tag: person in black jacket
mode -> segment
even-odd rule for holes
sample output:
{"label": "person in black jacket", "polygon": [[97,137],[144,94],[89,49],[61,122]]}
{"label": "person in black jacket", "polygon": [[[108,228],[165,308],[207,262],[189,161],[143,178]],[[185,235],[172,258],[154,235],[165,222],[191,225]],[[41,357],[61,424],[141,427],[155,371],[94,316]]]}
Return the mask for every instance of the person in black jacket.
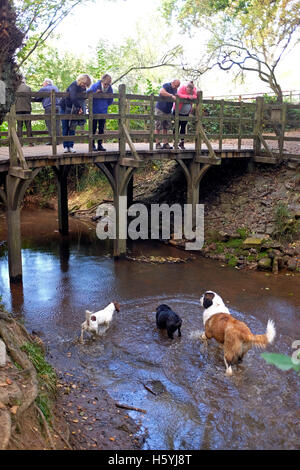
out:
{"label": "person in black jacket", "polygon": [[[78,96],[78,95],[83,93],[90,86],[92,82],[90,77],[86,74],[82,74],[73,82],[71,84],[66,90],[69,94],[67,97],[62,99],[60,105],[60,114],[76,114],[80,115],[84,113],[85,109],[85,99]],[[63,136],[70,136],[75,135],[75,128],[76,126],[73,120],[62,120],[62,132]],[[63,141],[64,153],[69,153],[67,152],[75,153],[74,148],[73,150],[74,142],[70,141]]]}

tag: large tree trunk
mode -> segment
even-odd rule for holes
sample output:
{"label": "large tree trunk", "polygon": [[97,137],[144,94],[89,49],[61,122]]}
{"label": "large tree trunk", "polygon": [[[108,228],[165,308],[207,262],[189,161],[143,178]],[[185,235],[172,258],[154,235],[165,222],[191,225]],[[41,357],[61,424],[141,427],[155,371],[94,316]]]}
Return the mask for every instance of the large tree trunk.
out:
{"label": "large tree trunk", "polygon": [[15,99],[15,92],[21,78],[15,60],[15,51],[21,46],[23,39],[23,33],[16,27],[16,14],[9,0],[0,0],[0,79],[2,82],[2,91],[4,87],[5,92],[3,93],[4,100],[1,100],[0,105],[0,124],[2,123],[5,116],[9,110]]}

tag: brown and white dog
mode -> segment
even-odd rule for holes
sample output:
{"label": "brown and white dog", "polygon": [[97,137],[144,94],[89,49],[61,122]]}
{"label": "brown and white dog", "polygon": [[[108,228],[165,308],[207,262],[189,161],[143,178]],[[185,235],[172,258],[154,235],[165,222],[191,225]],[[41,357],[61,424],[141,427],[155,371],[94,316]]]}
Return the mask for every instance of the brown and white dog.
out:
{"label": "brown and white dog", "polygon": [[224,361],[226,368],[226,375],[232,375],[232,363],[241,362],[247,351],[252,347],[265,348],[267,344],[272,343],[276,335],[275,327],[272,320],[268,320],[266,333],[261,335],[254,335],[245,323],[236,319],[232,316],[219,295],[212,291],[207,291],[200,297],[200,305],[205,309],[203,313],[203,320],[205,331],[202,335],[203,340],[214,338],[218,343],[223,344],[224,352]]}
{"label": "brown and white dog", "polygon": [[120,306],[118,302],[112,302],[102,310],[93,313],[87,310],[86,311],[86,320],[82,323],[81,327],[81,331],[80,342],[83,342],[83,337],[84,331],[88,331],[95,334],[99,334],[99,329],[100,325],[106,325],[107,329],[113,317],[115,311],[120,312]]}

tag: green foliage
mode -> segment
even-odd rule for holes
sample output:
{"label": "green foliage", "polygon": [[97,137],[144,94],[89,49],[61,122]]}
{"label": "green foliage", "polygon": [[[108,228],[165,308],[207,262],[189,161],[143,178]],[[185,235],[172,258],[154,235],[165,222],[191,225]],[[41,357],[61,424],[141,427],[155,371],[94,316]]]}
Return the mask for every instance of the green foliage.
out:
{"label": "green foliage", "polygon": [[64,18],[68,16],[75,7],[85,0],[48,0],[44,2],[40,0],[15,0],[14,5],[17,15],[17,25],[24,34],[26,38],[26,42],[20,50],[18,56],[19,65],[23,65],[31,54],[34,51],[45,42]]}
{"label": "green foliage", "polygon": [[243,241],[244,240],[249,236],[249,229],[242,227],[244,228],[238,228],[237,230],[237,234],[238,232],[241,237]]}
{"label": "green foliage", "polygon": [[165,17],[170,19],[174,15],[179,25],[191,34],[200,27],[204,33],[210,32],[211,36],[207,44],[207,57],[202,53],[204,58],[198,66],[200,71],[217,66],[223,70],[232,70],[237,78],[243,80],[244,76],[250,72],[255,72],[261,81],[266,83],[278,97],[278,101],[282,101],[282,92],[276,76],[276,68],[281,60],[293,46],[297,39],[297,33],[300,27],[299,14],[300,0],[294,0],[242,0],[162,0],[162,10]]}
{"label": "green foliage", "polygon": [[225,256],[227,260],[228,266],[233,267],[237,266],[238,262],[238,260],[236,256],[228,254],[225,255]]}
{"label": "green foliage", "polygon": [[275,353],[268,353],[266,352],[261,354],[261,357],[269,364],[275,365],[279,369],[284,371],[293,370],[300,373],[300,364],[295,364],[292,360],[292,358],[286,355]]}
{"label": "green foliage", "polygon": [[273,234],[274,238],[278,239],[280,241],[285,241],[292,242],[296,238],[297,238],[300,232],[300,221],[293,218],[286,204],[281,203],[276,206],[275,211],[275,229]]}
{"label": "green foliage", "polygon": [[28,85],[30,85],[33,91],[38,91],[42,86],[43,82],[46,77],[51,78],[60,91],[65,91],[68,86],[73,82],[80,73],[89,73],[90,71],[87,63],[81,58],[70,53],[62,53],[53,45],[44,45],[44,47],[39,49],[34,53],[32,55],[30,59],[24,66],[24,72]]}
{"label": "green foliage", "polygon": [[83,191],[89,187],[96,187],[103,184],[103,182],[107,180],[106,179],[102,172],[97,168],[94,166],[90,165],[86,165],[86,167],[83,173],[80,178],[79,180],[78,178],[76,190],[80,192],[81,191]]}
{"label": "green foliage", "polygon": [[49,424],[51,417],[51,400],[56,394],[56,389],[57,377],[55,372],[53,368],[50,364],[46,362],[43,351],[37,344],[31,343],[25,343],[21,348],[22,351],[26,352],[26,353],[33,364],[36,370],[39,384],[39,394],[36,400],[37,405],[41,410]]}

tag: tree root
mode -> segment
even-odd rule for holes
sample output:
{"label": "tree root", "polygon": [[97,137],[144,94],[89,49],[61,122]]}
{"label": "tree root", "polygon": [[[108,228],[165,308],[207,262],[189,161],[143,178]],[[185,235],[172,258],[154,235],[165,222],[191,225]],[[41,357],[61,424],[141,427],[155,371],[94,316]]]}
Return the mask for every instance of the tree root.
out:
{"label": "tree root", "polygon": [[61,432],[54,427],[53,426],[53,430],[59,435],[62,440],[70,450],[74,450],[73,449],[68,440],[68,438],[65,438]]}
{"label": "tree root", "polygon": [[51,434],[48,424],[44,416],[44,415],[40,409],[35,405],[34,406],[34,407],[37,411],[39,415],[40,416],[44,427],[52,450],[56,450],[56,448],[53,440]]}
{"label": "tree root", "polygon": [[[15,416],[16,423],[20,419],[22,415],[35,401],[38,395],[38,383],[36,371],[28,357],[20,348],[28,340],[33,342],[29,335],[25,333],[24,328],[10,316],[4,312],[0,312],[0,336],[3,340],[5,344],[10,357],[16,363],[21,366],[23,370],[18,373],[26,376],[26,388],[21,390],[22,397],[20,406],[18,406]],[[8,445],[16,426],[12,426],[10,410],[5,407],[20,399],[20,396],[15,396],[11,392],[8,397],[8,402],[3,404],[6,406],[0,410],[1,445],[4,450]],[[18,388],[18,393],[21,391]]]}

